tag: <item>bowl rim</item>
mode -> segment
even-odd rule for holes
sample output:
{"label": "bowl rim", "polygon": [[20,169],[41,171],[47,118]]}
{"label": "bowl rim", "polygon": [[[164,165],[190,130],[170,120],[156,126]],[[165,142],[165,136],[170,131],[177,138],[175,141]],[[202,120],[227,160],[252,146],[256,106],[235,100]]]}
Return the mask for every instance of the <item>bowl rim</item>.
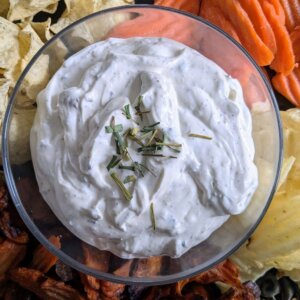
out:
{"label": "bowl rim", "polygon": [[[170,284],[196,275],[209,269],[221,262],[234,253],[251,235],[257,227],[263,218],[274,196],[277,186],[280,174],[283,156],[283,139],[282,126],[278,104],[272,86],[261,69],[247,51],[236,41],[228,34],[218,27],[206,20],[198,16],[179,10],[167,7],[145,4],[134,4],[132,5],[118,6],[93,13],[78,20],[69,25],[55,35],[40,48],[30,61],[20,76],[14,88],[9,100],[3,121],[2,140],[2,156],[3,168],[6,180],[7,186],[14,204],[20,216],[27,227],[37,240],[48,250],[62,261],[78,271],[101,279],[117,283],[128,284],[139,284],[144,286]],[[111,273],[101,272],[86,266],[72,258],[59,249],[53,246],[41,232],[29,216],[24,207],[18,193],[13,175],[9,157],[8,135],[10,122],[16,96],[25,77],[33,65],[48,46],[65,34],[69,30],[86,21],[95,17],[116,11],[131,10],[146,9],[161,11],[166,11],[185,16],[203,24],[216,31],[236,46],[246,57],[252,65],[259,73],[270,96],[274,110],[276,118],[278,134],[278,161],[276,167],[276,172],[273,185],[270,190],[270,194],[265,206],[261,214],[257,219],[254,225],[245,233],[244,237],[237,241],[231,249],[216,259],[210,262],[204,267],[196,266],[190,269],[169,275],[161,275],[152,278],[144,277],[127,277],[117,276]]]}

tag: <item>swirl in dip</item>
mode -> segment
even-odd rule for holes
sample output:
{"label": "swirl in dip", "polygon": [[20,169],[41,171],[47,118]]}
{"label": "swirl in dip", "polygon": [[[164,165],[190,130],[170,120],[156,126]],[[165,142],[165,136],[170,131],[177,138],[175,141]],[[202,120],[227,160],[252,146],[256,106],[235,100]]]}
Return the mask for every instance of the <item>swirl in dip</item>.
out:
{"label": "swirl in dip", "polygon": [[180,256],[192,247],[206,239],[231,216],[244,211],[256,189],[258,180],[257,170],[254,161],[251,115],[244,102],[242,90],[239,82],[228,75],[216,64],[189,47],[174,41],[162,38],[132,38],[127,39],[111,39],[91,45],[69,58],[52,78],[46,89],[40,93],[37,100],[38,108],[31,134],[31,148],[34,167],[40,190],[45,200],[62,223],[82,240],[103,250],[108,250],[123,258],[146,257],[156,255]]}

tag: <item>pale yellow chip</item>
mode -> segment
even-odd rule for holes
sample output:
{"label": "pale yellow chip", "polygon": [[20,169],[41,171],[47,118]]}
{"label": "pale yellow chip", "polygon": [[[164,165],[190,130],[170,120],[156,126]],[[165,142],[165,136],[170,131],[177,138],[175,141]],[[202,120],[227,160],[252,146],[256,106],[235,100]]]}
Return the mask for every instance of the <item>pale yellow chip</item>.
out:
{"label": "pale yellow chip", "polygon": [[[7,80],[3,78],[0,78],[0,140],[2,136],[2,125],[6,109],[8,101],[8,95],[10,86],[10,82]],[[2,163],[2,155],[0,157],[0,163]],[[3,154],[1,152],[1,148],[0,150],[0,154]]]}
{"label": "pale yellow chip", "polygon": [[14,21],[17,20],[23,20],[27,18],[29,18],[33,16],[37,13],[41,11],[52,13],[56,11],[59,0],[10,0],[10,7],[8,13],[8,20]]}
{"label": "pale yellow chip", "polygon": [[[34,102],[38,92],[45,87],[49,79],[49,58],[46,54],[39,57],[39,58],[32,67],[24,79],[24,84],[23,89],[25,89],[26,95]],[[20,73],[23,71],[31,59],[36,53],[43,45],[43,43],[37,34],[33,29],[29,23],[20,32],[19,37],[20,45],[24,45],[24,48],[27,49],[26,54],[22,57],[20,65]]]}
{"label": "pale yellow chip", "polygon": [[19,31],[19,27],[13,23],[1,17],[0,18],[0,69],[9,70],[13,69],[18,62],[20,57],[19,53],[18,38]]}
{"label": "pale yellow chip", "polygon": [[288,174],[289,174],[296,160],[297,159],[293,156],[289,156],[291,157],[285,158],[283,159],[281,172],[280,177],[277,188],[277,191],[279,191],[283,183],[286,182]]}
{"label": "pale yellow chip", "polygon": [[4,115],[6,110],[8,99],[8,95],[10,84],[11,83],[7,80],[3,78],[0,78],[0,130],[2,127],[2,123]]}
{"label": "pale yellow chip", "polygon": [[[92,13],[105,9],[117,6],[130,4],[134,2],[130,0],[124,1],[126,0],[66,0],[66,9],[62,16],[57,23],[51,26],[51,30],[53,33],[57,33],[70,24],[79,19]],[[99,25],[98,29],[102,27]]]}
{"label": "pale yellow chip", "polygon": [[32,27],[38,35],[43,42],[45,42],[49,40],[53,35],[50,31],[51,19],[49,18],[44,22],[32,22],[30,23]]}
{"label": "pale yellow chip", "polygon": [[279,183],[279,188],[265,216],[250,240],[237,251],[231,258],[238,264],[245,279],[255,279],[268,269],[274,267],[278,268],[283,272],[292,271],[295,273],[300,266],[300,184],[300,109],[295,108],[287,111],[281,112],[281,116],[283,125],[284,147],[284,158],[281,176]]}
{"label": "pale yellow chip", "polygon": [[6,17],[9,9],[9,0],[0,0],[0,16],[5,17]]}

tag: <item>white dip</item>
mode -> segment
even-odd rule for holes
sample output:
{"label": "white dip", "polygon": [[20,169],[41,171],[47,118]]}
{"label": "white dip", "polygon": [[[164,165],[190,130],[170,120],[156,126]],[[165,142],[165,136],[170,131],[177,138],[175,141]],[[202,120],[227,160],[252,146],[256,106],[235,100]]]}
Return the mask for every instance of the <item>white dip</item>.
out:
{"label": "white dip", "polygon": [[[106,249],[123,258],[144,257],[161,254],[177,257],[207,238],[232,215],[241,213],[247,206],[257,186],[257,170],[254,164],[254,146],[251,134],[252,126],[250,113],[244,102],[241,87],[238,81],[228,76],[220,67],[197,52],[177,42],[159,38],[133,38],[129,39],[111,39],[91,45],[68,59],[52,78],[47,87],[38,96],[38,108],[31,134],[31,149],[35,172],[41,193],[58,218],[79,238],[101,249]],[[107,133],[104,127],[109,126],[114,115],[116,125],[123,125],[122,136],[128,128],[142,127],[159,122],[157,140],[165,134],[165,143],[181,144],[180,154],[165,146],[156,153],[167,157],[143,156],[136,150],[141,146],[128,138],[128,150],[133,160],[146,166],[151,172],[144,170],[144,178],[133,172],[116,167],[108,171],[106,167],[116,153],[116,143],[112,133]],[[122,180],[131,175],[137,177],[136,181],[124,184],[132,195],[131,201],[126,200],[120,189],[111,176],[112,171]],[[140,95],[143,99],[140,111],[150,111],[143,114],[143,120],[134,112]],[[125,117],[122,110],[129,103],[131,115],[140,125]],[[206,136],[212,139],[188,136],[192,133]],[[131,161],[122,161],[121,165],[131,166]],[[156,230],[151,213],[151,202],[153,207]]]}

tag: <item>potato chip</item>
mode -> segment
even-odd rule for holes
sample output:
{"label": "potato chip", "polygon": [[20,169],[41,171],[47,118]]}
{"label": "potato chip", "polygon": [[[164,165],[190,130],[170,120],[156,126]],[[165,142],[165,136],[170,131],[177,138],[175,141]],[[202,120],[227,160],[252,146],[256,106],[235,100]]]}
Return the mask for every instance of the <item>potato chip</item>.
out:
{"label": "potato chip", "polygon": [[9,9],[9,0],[0,0],[0,16],[2,17],[6,17]]}
{"label": "potato chip", "polygon": [[18,40],[19,28],[16,24],[12,23],[1,17],[0,18],[0,54],[1,52],[0,59],[0,68],[5,70],[9,70],[14,68],[14,67],[17,63],[19,59],[19,53]]}
{"label": "potato chip", "polygon": [[8,91],[9,93],[10,82],[7,80],[2,78],[1,80],[0,78],[0,128],[2,127],[2,123],[4,116],[8,100]]}
{"label": "potato chip", "polygon": [[23,20],[34,15],[39,12],[42,11],[50,13],[54,13],[56,11],[59,0],[10,0],[10,7],[8,13],[8,20],[12,21],[19,20]]}
{"label": "potato chip", "polygon": [[286,159],[283,159],[282,167],[280,177],[277,188],[277,192],[279,190],[281,186],[286,180],[288,175],[292,168],[294,163],[295,163],[296,159],[294,156],[291,156]]}
{"label": "potato chip", "polygon": [[98,11],[112,7],[129,4],[133,3],[133,0],[126,0],[128,1],[122,0],[66,0],[66,9],[64,13],[57,23],[51,26],[51,32],[57,33],[70,24],[79,19],[94,12]]}
{"label": "potato chip", "polygon": [[300,138],[300,109],[295,108],[281,113],[283,125],[284,147],[284,158],[281,176],[279,183],[278,190],[264,218],[252,236],[232,257],[232,258],[240,267],[244,279],[255,279],[267,270],[273,267],[277,267],[282,271],[291,271],[289,270],[300,268],[300,241],[299,237],[300,233]]}
{"label": "potato chip", "polygon": [[49,18],[44,22],[31,22],[30,24],[35,31],[43,42],[45,42],[49,40],[53,35],[50,31],[51,19]]}

